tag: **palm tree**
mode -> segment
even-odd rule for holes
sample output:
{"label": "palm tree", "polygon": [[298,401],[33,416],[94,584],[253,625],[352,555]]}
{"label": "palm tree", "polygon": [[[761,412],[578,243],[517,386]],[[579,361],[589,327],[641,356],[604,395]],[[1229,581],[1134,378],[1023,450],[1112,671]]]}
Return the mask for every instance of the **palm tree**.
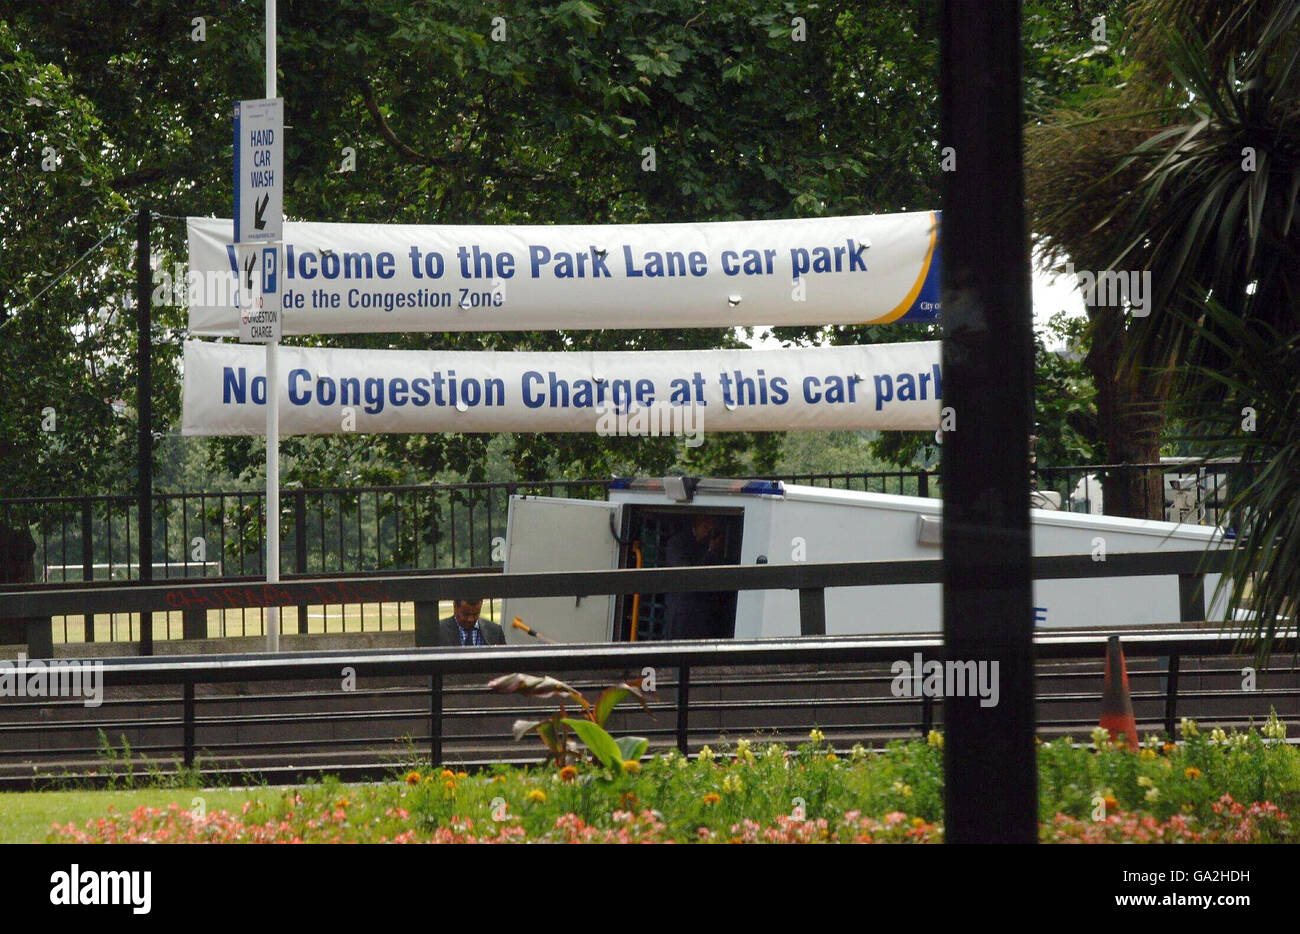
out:
{"label": "palm tree", "polygon": [[[1155,461],[1168,418],[1178,418],[1206,453],[1241,457],[1248,477],[1233,488],[1231,505],[1245,532],[1233,552],[1232,606],[1254,606],[1257,626],[1270,636],[1279,617],[1294,617],[1300,586],[1300,255],[1300,68],[1300,1],[1250,0],[1233,5],[1203,0],[1138,0],[1128,8],[1132,62],[1121,85],[1027,133],[1031,218],[1049,256],[1072,259],[1077,268],[1151,273],[1150,315],[1126,318],[1122,301],[1092,308],[1092,347],[1089,356],[1111,458]],[[1133,488],[1118,491],[1134,515]]]}
{"label": "palm tree", "polygon": [[[1091,347],[1086,361],[1096,383],[1098,411],[1110,461],[1132,463],[1156,461],[1168,414],[1167,401],[1199,390],[1197,366],[1227,367],[1232,356],[1193,336],[1210,322],[1195,311],[1212,294],[1234,317],[1265,322],[1284,335],[1295,330],[1297,277],[1295,211],[1298,187],[1297,22],[1300,4],[1249,1],[1231,7],[1208,0],[1138,0],[1129,7],[1126,66],[1116,69],[1116,87],[1096,93],[1074,109],[1058,111],[1048,123],[1027,128],[1027,182],[1032,224],[1048,257],[1086,270],[1150,273],[1149,316],[1126,318],[1122,300],[1100,301],[1091,308]],[[1155,474],[1106,491],[1120,514],[1161,516],[1161,478]]]}

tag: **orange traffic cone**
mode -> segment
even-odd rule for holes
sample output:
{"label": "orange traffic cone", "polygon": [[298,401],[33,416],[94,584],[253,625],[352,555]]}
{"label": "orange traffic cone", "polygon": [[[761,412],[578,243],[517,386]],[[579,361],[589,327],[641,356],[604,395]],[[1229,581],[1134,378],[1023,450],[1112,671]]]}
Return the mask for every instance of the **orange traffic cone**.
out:
{"label": "orange traffic cone", "polygon": [[1124,657],[1118,635],[1108,638],[1100,726],[1108,730],[1113,742],[1118,741],[1119,734],[1123,734],[1128,747],[1135,752],[1140,747],[1135,717],[1131,701],[1129,684]]}

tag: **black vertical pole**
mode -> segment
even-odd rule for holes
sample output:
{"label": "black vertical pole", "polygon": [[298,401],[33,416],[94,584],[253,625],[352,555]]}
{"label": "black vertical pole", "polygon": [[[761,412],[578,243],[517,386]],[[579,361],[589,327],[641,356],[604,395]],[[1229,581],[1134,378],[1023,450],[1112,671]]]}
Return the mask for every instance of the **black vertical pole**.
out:
{"label": "black vertical pole", "polygon": [[942,247],[943,400],[955,421],[943,435],[941,475],[943,490],[943,616],[946,659],[997,665],[998,702],[985,708],[979,696],[945,697],[945,838],[950,842],[1033,842],[1038,834],[1034,726],[1031,551],[1029,512],[1029,437],[1032,425],[1032,329],[1027,238],[1023,209],[1019,4],[1013,0],[943,0],[941,16],[941,148],[954,161],[944,173]]}
{"label": "black vertical pole", "polygon": [[[89,497],[83,497],[81,503],[81,525],[83,580],[88,581],[93,581],[93,534],[92,505]],[[95,617],[93,613],[83,615],[84,638],[87,643],[95,641]]]}
{"label": "black vertical pole", "polygon": [[[152,511],[152,412],[151,325],[151,296],[152,284],[150,251],[151,217],[147,207],[140,207],[137,218],[136,286],[137,290],[137,406],[138,425],[137,469],[139,580],[142,584],[152,581],[153,516]],[[141,615],[141,655],[153,655],[153,613],[145,610]]]}
{"label": "black vertical pole", "polygon": [[[295,572],[304,575],[307,571],[307,533],[306,524],[307,520],[305,491],[299,490],[295,492],[294,503],[295,545]],[[308,606],[300,603],[297,607],[297,633],[304,635],[308,633]]]}

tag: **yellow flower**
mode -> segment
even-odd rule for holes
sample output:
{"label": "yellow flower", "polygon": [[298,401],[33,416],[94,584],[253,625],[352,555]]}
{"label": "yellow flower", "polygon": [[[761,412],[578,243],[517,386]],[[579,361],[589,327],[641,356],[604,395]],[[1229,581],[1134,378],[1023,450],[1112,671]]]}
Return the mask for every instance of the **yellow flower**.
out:
{"label": "yellow flower", "polygon": [[531,789],[527,795],[527,800],[532,803],[540,804],[545,803],[547,797],[545,792],[539,789]]}
{"label": "yellow flower", "polygon": [[1181,719],[1179,728],[1181,733],[1185,738],[1190,737],[1194,737],[1198,735],[1198,731],[1197,726],[1194,720],[1186,717]]}
{"label": "yellow flower", "polygon": [[925,822],[923,818],[916,816],[911,819],[911,825],[914,827],[918,827],[923,826]]}
{"label": "yellow flower", "polygon": [[702,800],[704,804],[710,806],[718,804],[721,799],[717,793],[709,792],[704,795]]}
{"label": "yellow flower", "polygon": [[913,793],[911,786],[900,781],[895,781],[892,786],[894,791],[900,794],[904,797],[911,797]]}
{"label": "yellow flower", "polygon": [[1271,710],[1269,718],[1261,729],[1262,734],[1267,738],[1280,741],[1285,739],[1286,735],[1286,724],[1278,718],[1275,710]]}
{"label": "yellow flower", "polygon": [[715,754],[708,745],[704,745],[701,749],[697,757],[702,761],[710,761],[715,758]]}
{"label": "yellow flower", "polygon": [[464,779],[468,777],[468,773],[464,771],[456,772],[456,778],[460,779]]}
{"label": "yellow flower", "polygon": [[850,752],[851,758],[855,761],[860,761],[866,758],[868,754],[867,749],[860,743],[855,743]]}
{"label": "yellow flower", "polygon": [[1181,810],[1185,813],[1193,813],[1195,809],[1193,804],[1192,805],[1189,801],[1181,806]]}
{"label": "yellow flower", "polygon": [[751,750],[751,744],[749,740],[741,739],[736,742],[736,756],[737,762],[752,763],[756,760]]}
{"label": "yellow flower", "polygon": [[926,739],[929,746],[941,749],[943,748],[943,733],[932,729],[927,735]]}
{"label": "yellow flower", "polygon": [[1098,726],[1091,731],[1091,738],[1094,746],[1100,749],[1101,747],[1110,743],[1110,733],[1108,729],[1104,727]]}
{"label": "yellow flower", "polygon": [[815,744],[821,744],[825,739],[824,734],[819,728],[813,728],[809,734],[810,741]]}
{"label": "yellow flower", "polygon": [[1154,787],[1154,782],[1149,776],[1139,776],[1136,781],[1139,786],[1151,788]]}
{"label": "yellow flower", "polygon": [[573,765],[567,765],[558,772],[561,781],[566,782],[570,782],[577,778],[578,770]]}
{"label": "yellow flower", "polygon": [[1140,750],[1139,754],[1140,758],[1147,759],[1156,759],[1156,751],[1148,746]]}
{"label": "yellow flower", "polygon": [[411,771],[405,776],[405,780],[408,785],[416,785],[420,783],[421,779],[421,774],[417,771]]}
{"label": "yellow flower", "polygon": [[724,777],[722,785],[722,790],[727,793],[738,793],[743,790],[743,783],[737,774],[729,774]]}
{"label": "yellow flower", "polygon": [[1154,802],[1158,800],[1160,796],[1158,788],[1152,787],[1145,793],[1145,799],[1150,802]]}
{"label": "yellow flower", "polygon": [[622,769],[625,773],[632,774],[636,774],[640,772],[641,768],[639,761],[630,760],[622,762]]}
{"label": "yellow flower", "polygon": [[1186,777],[1193,780],[1199,778],[1202,774],[1201,770],[1193,766],[1190,766],[1185,769],[1184,773]]}

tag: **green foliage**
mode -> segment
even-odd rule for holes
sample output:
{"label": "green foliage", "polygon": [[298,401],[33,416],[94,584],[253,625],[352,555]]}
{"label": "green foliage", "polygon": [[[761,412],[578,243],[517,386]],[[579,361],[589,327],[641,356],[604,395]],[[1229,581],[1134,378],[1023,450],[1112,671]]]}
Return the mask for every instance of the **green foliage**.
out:
{"label": "green foliage", "polygon": [[622,683],[606,688],[593,706],[580,692],[569,685],[551,677],[515,673],[501,676],[488,683],[487,689],[495,693],[508,693],[537,698],[567,698],[578,703],[584,714],[583,719],[567,718],[565,703],[561,701],[558,711],[541,720],[518,720],[512,725],[516,742],[529,732],[537,732],[548,751],[548,755],[561,769],[580,748],[568,737],[571,729],[595,759],[617,774],[625,770],[627,761],[637,762],[648,747],[648,740],[638,737],[626,737],[616,741],[603,727],[609,715],[622,700],[632,696],[648,711],[643,693],[638,686]]}
{"label": "green foliage", "polygon": [[[475,775],[414,763],[387,783],[347,787],[335,779],[254,798],[239,815],[211,809],[202,820],[176,807],[112,812],[103,820],[85,809],[64,817],[49,840],[156,840],[162,832],[172,841],[447,842],[483,841],[638,842],[934,842],[942,839],[942,737],[935,732],[924,742],[893,742],[883,749],[836,751],[816,731],[798,747],[741,739],[716,751],[706,746],[691,760],[674,751],[649,757],[636,768],[617,770],[599,761],[576,768],[492,766]],[[1300,804],[1300,752],[1284,742],[1284,728],[1274,717],[1258,731],[1202,733],[1188,721],[1180,744],[1147,743],[1138,754],[1107,742],[1091,747],[1060,738],[1039,746],[1040,809],[1043,840],[1296,842],[1300,824],[1292,815]],[[620,751],[624,761],[635,761],[640,754],[633,748]]]}
{"label": "green foliage", "polygon": [[[509,8],[504,42],[493,41],[493,10],[448,0],[362,0],[330,8],[299,0],[279,4],[279,93],[287,100],[286,205],[291,218],[427,223],[621,223],[753,219],[929,209],[937,205],[937,13],[931,3],[856,5],[738,0],[702,7],[694,0],[601,4],[577,0]],[[131,250],[130,210],[143,203],[168,215],[229,214],[230,101],[263,95],[261,7],[236,0],[213,0],[204,7],[206,42],[192,42],[190,14],[169,0],[83,0],[75,4],[9,2],[0,7],[0,142],[7,157],[0,201],[0,389],[25,403],[0,410],[0,468],[8,495],[128,490],[134,451],[132,419],[113,417],[104,400],[122,398],[134,409]],[[677,468],[699,474],[771,472],[782,442],[772,434],[713,435],[701,448],[685,449],[673,440],[522,434],[501,446],[484,436],[398,435],[283,439],[281,472],[286,486],[467,479],[658,474]],[[735,330],[376,335],[298,339],[307,344],[423,349],[612,350],[742,346]],[[1087,70],[1060,60],[1087,47],[1086,35],[1071,44],[1071,24],[1091,8],[1063,1],[1031,4],[1035,53],[1026,68],[1036,94],[1074,88]],[[155,306],[155,420],[159,433],[177,425],[183,308]],[[205,464],[244,485],[261,475],[260,440],[233,438],[203,443]],[[916,339],[934,329],[794,329],[802,342]],[[157,266],[171,271],[186,255],[181,222],[156,221]],[[78,269],[27,307],[61,270],[109,234]],[[39,432],[41,406],[59,409],[60,432]],[[59,151],[59,172],[39,171],[45,144]],[[343,147],[356,149],[356,171],[341,172]],[[805,19],[808,41],[792,41],[793,17]],[[655,147],[656,171],[642,171],[645,148]]]}
{"label": "green foliage", "polygon": [[1087,337],[1087,319],[1059,312],[1050,318],[1046,330],[1035,335],[1035,355],[1036,453],[1039,466],[1060,466],[1099,463],[1105,452],[1101,442],[1095,401],[1096,391],[1084,360]]}
{"label": "green foliage", "polygon": [[1204,456],[1238,459],[1229,484],[1227,510],[1238,536],[1231,549],[1229,571],[1220,581],[1220,592],[1227,593],[1229,614],[1242,610],[1254,614],[1242,622],[1241,629],[1263,637],[1258,649],[1267,655],[1276,632],[1295,623],[1300,592],[1300,420],[1295,416],[1300,407],[1300,329],[1282,333],[1266,322],[1236,317],[1212,298],[1205,303],[1202,316],[1206,326],[1196,331],[1196,342],[1209,344],[1214,352],[1233,355],[1238,362],[1224,372],[1201,364],[1190,368],[1199,381],[1177,405],[1186,438]]}

